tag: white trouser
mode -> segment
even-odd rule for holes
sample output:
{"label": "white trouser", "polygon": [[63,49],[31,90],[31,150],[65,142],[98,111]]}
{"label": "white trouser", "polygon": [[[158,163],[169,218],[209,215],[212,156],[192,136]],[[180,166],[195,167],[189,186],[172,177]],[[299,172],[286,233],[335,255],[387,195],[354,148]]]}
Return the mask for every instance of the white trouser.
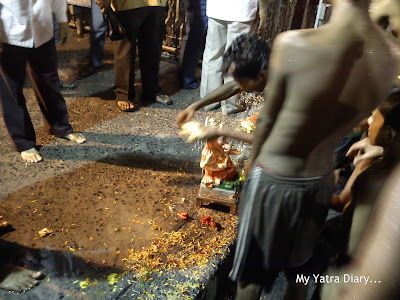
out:
{"label": "white trouser", "polygon": [[[201,99],[224,83],[234,80],[231,76],[223,78],[221,70],[223,53],[227,50],[234,39],[238,36],[245,33],[253,33],[255,29],[255,20],[244,22],[225,21],[216,19],[210,17],[208,21],[208,28],[205,48],[203,56],[201,81],[200,90]],[[219,107],[222,103],[222,109],[223,113],[229,113],[238,108],[235,106],[236,99],[236,95],[220,103],[210,104],[203,109],[207,111]]]}

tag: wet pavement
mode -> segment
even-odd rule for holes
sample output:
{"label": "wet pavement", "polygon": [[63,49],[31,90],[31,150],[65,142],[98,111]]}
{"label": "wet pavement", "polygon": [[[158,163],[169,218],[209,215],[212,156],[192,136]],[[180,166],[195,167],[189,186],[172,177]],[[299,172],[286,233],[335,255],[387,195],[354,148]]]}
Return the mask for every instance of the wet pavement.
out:
{"label": "wet pavement", "polygon": [[[147,160],[156,168],[164,165],[169,168],[193,170],[200,172],[198,165],[200,157],[200,146],[188,144],[179,137],[175,122],[176,114],[199,98],[199,90],[180,90],[177,86],[177,61],[164,57],[161,64],[161,83],[165,92],[170,95],[174,103],[170,107],[155,103],[132,113],[120,113],[109,94],[113,83],[112,56],[112,45],[107,41],[105,62],[106,67],[103,71],[77,81],[78,87],[72,90],[62,90],[70,111],[79,102],[78,108],[86,107],[82,103],[104,108],[109,117],[104,119],[89,107],[85,110],[74,110],[74,119],[70,121],[74,127],[80,129],[80,118],[88,118],[91,113],[94,120],[83,132],[87,139],[84,145],[76,145],[69,141],[59,138],[44,140],[43,125],[33,92],[28,82],[24,90],[27,100],[29,111],[35,127],[39,133],[38,143],[44,143],[39,150],[44,160],[38,164],[26,165],[22,162],[19,154],[12,149],[2,119],[0,121],[0,201],[14,193],[28,188],[40,182],[77,170],[91,163],[127,156],[136,155],[138,159]],[[146,280],[140,279],[132,272],[125,272],[116,266],[98,265],[88,268],[85,260],[71,252],[65,252],[49,248],[29,249],[22,240],[18,248],[23,258],[19,263],[33,269],[40,269],[47,275],[37,287],[25,293],[17,294],[0,290],[0,299],[121,299],[233,299],[234,285],[227,278],[231,257],[230,248],[216,256],[204,267],[195,266],[182,270],[161,271],[150,275]],[[76,39],[74,44],[58,48],[60,59],[60,74],[65,75],[68,80],[73,59],[69,60],[68,53],[74,53],[73,58],[83,54],[88,44],[87,37],[80,39]],[[203,122],[206,116],[212,116],[223,121],[226,126],[236,128],[239,120],[246,117],[246,112],[228,118],[217,112],[208,113],[198,112],[196,120]],[[271,294],[263,296],[263,299],[282,299],[285,280],[281,275]],[[7,249],[15,249],[14,245],[1,241],[2,254],[7,256]],[[201,208],[193,212],[193,217],[199,217],[208,213],[206,208]],[[17,229],[18,225],[11,220],[7,220]]]}
{"label": "wet pavement", "polygon": [[[161,64],[161,83],[165,92],[169,94],[174,102],[170,107],[155,103],[132,113],[120,113],[109,94],[113,83],[112,56],[112,44],[106,42],[105,70],[91,76],[76,81],[78,88],[62,91],[70,111],[71,122],[74,128],[80,131],[81,120],[96,112],[90,108],[78,111],[74,107],[83,108],[86,100],[88,106],[98,105],[117,112],[110,112],[105,121],[98,115],[92,127],[84,128],[83,132],[87,139],[86,144],[78,145],[66,140],[58,138],[46,139],[39,109],[29,82],[24,90],[28,107],[37,135],[43,161],[37,164],[26,165],[21,160],[20,155],[11,148],[8,136],[2,118],[0,122],[0,199],[4,199],[16,192],[24,191],[38,183],[75,171],[91,163],[119,158],[122,165],[124,156],[129,156],[133,154],[158,168],[162,165],[177,170],[188,167],[188,162],[197,167],[201,149],[195,149],[180,138],[175,123],[177,113],[199,98],[199,90],[176,90],[176,78],[177,62],[165,56]],[[184,299],[196,297],[205,287],[210,275],[216,271],[220,261],[214,261],[205,268],[197,270],[198,276],[194,278],[192,269],[182,273],[172,271],[161,276],[157,273],[158,281],[152,280],[150,285],[146,287],[148,281],[136,280],[134,274],[125,272],[117,267],[104,265],[88,267],[85,260],[71,252],[41,247],[34,248],[26,247],[23,239],[18,243],[11,243],[3,239],[0,244],[5,259],[16,254],[7,252],[17,250],[21,258],[17,263],[32,269],[42,270],[46,276],[37,287],[25,293],[17,294],[0,290],[0,299],[147,299],[165,299],[178,296]],[[60,76],[66,81],[71,80],[71,67],[80,56],[84,55],[88,43],[87,36],[82,39],[75,38],[72,44],[58,47]],[[180,295],[176,291],[185,281],[186,286]],[[202,122],[207,114],[199,112],[197,118]],[[12,220],[8,220],[17,231],[21,227]],[[166,287],[168,281],[171,288]],[[154,286],[158,288],[158,292],[154,290]]]}

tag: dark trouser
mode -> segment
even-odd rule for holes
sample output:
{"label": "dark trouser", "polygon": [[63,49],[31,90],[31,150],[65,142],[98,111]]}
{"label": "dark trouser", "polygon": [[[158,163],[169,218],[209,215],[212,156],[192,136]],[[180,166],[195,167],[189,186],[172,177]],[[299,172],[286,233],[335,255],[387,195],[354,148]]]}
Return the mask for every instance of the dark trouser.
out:
{"label": "dark trouser", "polygon": [[[114,72],[115,76],[114,89],[116,96],[116,101],[125,101],[129,100],[133,101],[135,97],[134,85],[134,61],[131,60],[131,45],[129,41],[125,38],[126,39],[116,41],[114,51]],[[132,72],[133,74],[129,74]],[[132,80],[129,79],[132,78]]]}
{"label": "dark trouser", "polygon": [[182,84],[183,88],[193,89],[198,87],[199,83],[196,74],[196,68],[204,50],[208,23],[208,18],[206,15],[206,0],[185,0],[185,9],[186,15],[185,34],[182,40],[182,45],[180,51],[180,67]]}
{"label": "dark trouser", "polygon": [[2,45],[2,52],[0,60],[0,96],[5,125],[13,142],[13,147],[18,151],[23,151],[34,147],[36,143],[35,132],[29,115],[26,106],[26,100],[23,94],[23,87],[25,79],[26,67],[28,62],[28,72],[43,118],[47,132],[59,136],[65,136],[72,132],[72,128],[68,120],[68,110],[64,99],[60,92],[56,53],[54,39],[53,39],[37,48],[27,48],[15,46],[4,43]]}
{"label": "dark trouser", "polygon": [[[157,6],[153,7],[145,7],[129,10],[117,12],[117,17],[125,29],[127,38],[130,44],[129,55],[127,55],[128,47],[124,41],[119,41],[116,46],[114,63],[115,73],[115,85],[114,85],[118,100],[134,100],[135,95],[134,86],[134,67],[136,55],[136,47],[138,45],[143,93],[141,97],[145,102],[154,102],[156,96],[161,94],[161,89],[159,85],[159,67],[164,33],[166,8],[164,7]],[[121,98],[119,94],[127,95],[127,99]]]}

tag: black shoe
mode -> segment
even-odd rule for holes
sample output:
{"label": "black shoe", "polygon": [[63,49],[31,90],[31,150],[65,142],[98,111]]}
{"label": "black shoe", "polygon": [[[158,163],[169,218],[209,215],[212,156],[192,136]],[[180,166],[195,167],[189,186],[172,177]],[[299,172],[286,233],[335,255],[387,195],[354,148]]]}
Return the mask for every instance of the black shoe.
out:
{"label": "black shoe", "polygon": [[93,74],[104,70],[104,65],[101,65],[96,67],[92,64],[90,60],[86,59],[80,62],[79,62],[75,68],[77,73],[77,77],[81,78],[91,76],[89,75],[93,75]]}
{"label": "black shoe", "polygon": [[166,105],[170,105],[174,103],[173,102],[169,97],[170,96],[164,95],[160,95],[156,96],[156,102]]}

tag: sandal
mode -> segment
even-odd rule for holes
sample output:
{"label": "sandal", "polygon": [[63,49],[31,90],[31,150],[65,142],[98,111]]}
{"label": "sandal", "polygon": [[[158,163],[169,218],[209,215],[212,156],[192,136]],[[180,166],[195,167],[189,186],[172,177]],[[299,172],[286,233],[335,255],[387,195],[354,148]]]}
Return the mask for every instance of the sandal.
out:
{"label": "sandal", "polygon": [[61,89],[74,89],[78,86],[77,85],[76,83],[71,81],[72,82],[64,82],[63,80],[59,80],[59,85]]}
{"label": "sandal", "polygon": [[[136,108],[133,102],[128,100],[118,100],[116,103],[119,109],[124,112],[133,112]],[[127,109],[126,107],[122,107],[119,103],[122,102],[127,104]]]}

